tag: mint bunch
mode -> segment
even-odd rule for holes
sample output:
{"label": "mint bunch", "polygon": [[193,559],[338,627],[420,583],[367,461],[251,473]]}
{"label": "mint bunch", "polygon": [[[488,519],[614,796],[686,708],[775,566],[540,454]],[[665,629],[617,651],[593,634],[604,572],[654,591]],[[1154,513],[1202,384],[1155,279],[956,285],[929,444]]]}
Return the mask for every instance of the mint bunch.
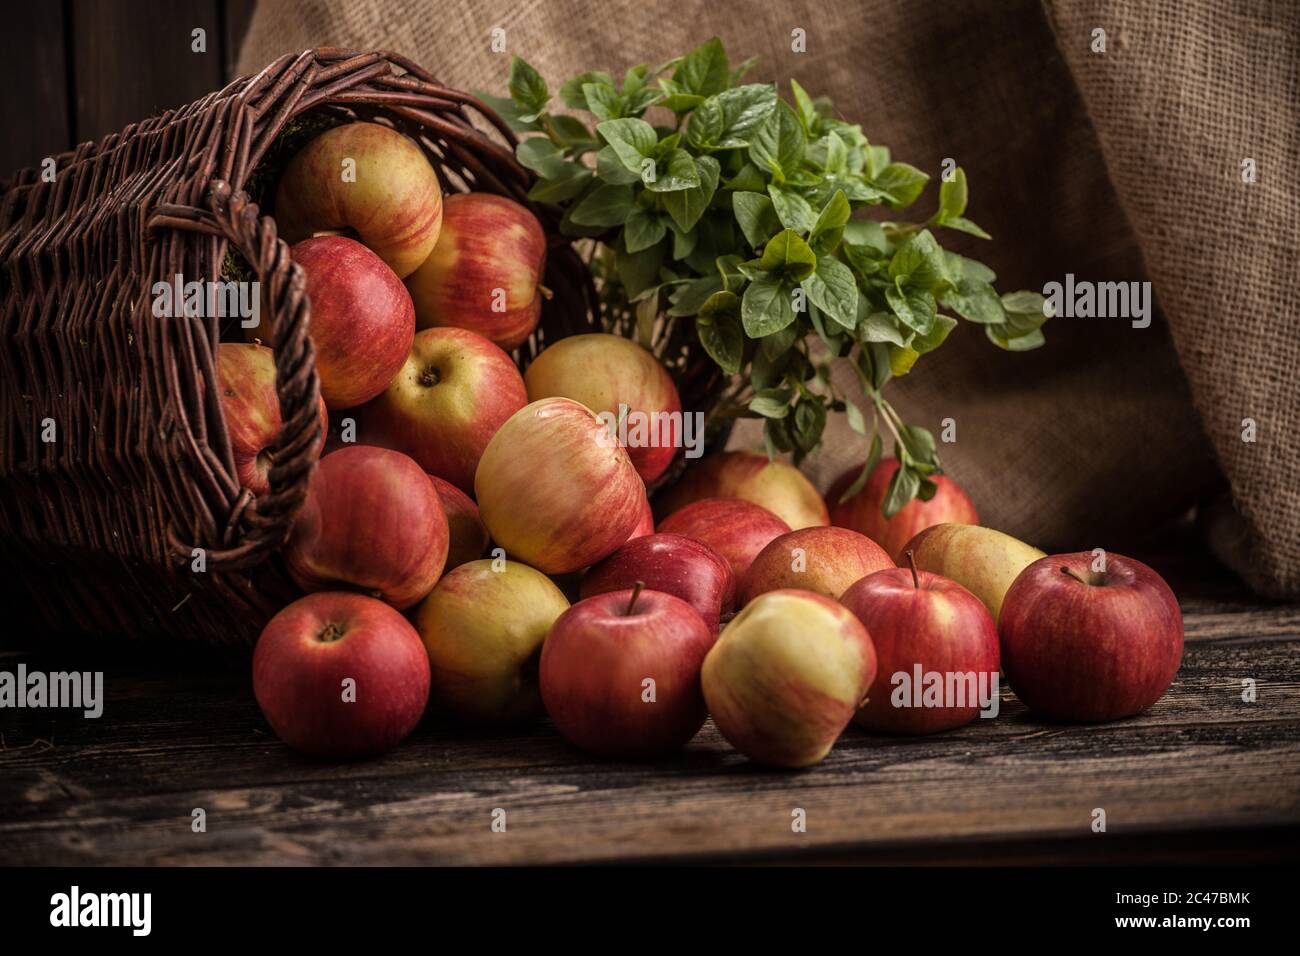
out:
{"label": "mint bunch", "polygon": [[[601,282],[603,319],[608,330],[634,336],[673,368],[696,342],[731,380],[710,416],[763,418],[768,453],[791,452],[796,463],[819,445],[829,411],[844,412],[851,427],[869,439],[869,461],[848,495],[856,493],[881,455],[883,431],[900,463],[883,508],[890,516],[914,497],[931,498],[941,466],[930,431],[905,424],[882,395],[883,386],[942,344],[960,319],[982,325],[993,345],[1018,352],[1043,344],[1044,297],[1025,291],[1000,296],[988,266],[942,249],[934,233],[945,229],[990,238],[968,218],[966,174],[954,166],[940,184],[937,208],[924,222],[850,218],[867,205],[906,210],[920,198],[931,177],[868,141],[860,126],[838,119],[828,99],[814,99],[793,79],[787,102],[772,84],[742,83],[754,60],[733,67],[716,36],[687,54],[653,68],[643,64],[628,70],[620,81],[605,72],[586,72],[563,83],[558,96],[571,113],[552,112],[553,98],[543,76],[517,56],[511,64],[508,99],[478,94],[518,131],[539,134],[522,139],[516,157],[539,177],[529,196],[563,208],[562,233],[596,240],[591,266]],[[832,384],[829,362],[847,360],[857,372],[867,412]],[[815,335],[826,346],[819,357],[809,348]]]}

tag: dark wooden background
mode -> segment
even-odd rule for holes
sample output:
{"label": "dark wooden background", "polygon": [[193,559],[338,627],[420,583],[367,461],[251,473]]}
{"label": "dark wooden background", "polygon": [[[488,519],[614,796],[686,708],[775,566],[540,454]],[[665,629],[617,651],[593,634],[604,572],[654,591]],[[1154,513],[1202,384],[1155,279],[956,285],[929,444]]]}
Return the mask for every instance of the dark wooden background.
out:
{"label": "dark wooden background", "polygon": [[[231,76],[238,49],[255,5],[254,0],[0,0],[3,19],[0,43],[0,179],[86,140],[95,139],[159,112],[189,102],[223,85]],[[192,53],[192,30],[206,30],[206,53]]]}

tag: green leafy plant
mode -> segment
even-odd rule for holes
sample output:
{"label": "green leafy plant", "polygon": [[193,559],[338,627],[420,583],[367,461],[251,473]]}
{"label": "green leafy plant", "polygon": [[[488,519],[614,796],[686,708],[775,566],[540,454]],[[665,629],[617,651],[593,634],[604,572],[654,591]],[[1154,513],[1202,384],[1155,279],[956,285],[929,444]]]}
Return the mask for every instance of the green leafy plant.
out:
{"label": "green leafy plant", "polygon": [[[508,99],[482,95],[523,137],[516,156],[539,176],[530,197],[563,208],[562,232],[593,240],[592,271],[600,279],[602,319],[609,330],[634,337],[672,364],[692,348],[702,348],[728,379],[709,417],[715,422],[734,417],[762,418],[768,453],[791,452],[796,462],[819,445],[829,412],[843,412],[870,447],[864,470],[846,495],[855,494],[879,459],[886,434],[901,465],[889,488],[883,510],[890,516],[914,497],[931,498],[941,466],[930,431],[904,423],[881,392],[892,377],[907,374],[920,357],[940,347],[960,319],[982,325],[994,346],[1019,352],[1043,344],[1044,297],[1030,291],[999,295],[990,268],[942,248],[934,233],[950,229],[987,239],[987,233],[967,218],[967,180],[959,166],[942,177],[936,211],[920,222],[851,217],[856,210],[875,205],[896,212],[912,206],[924,192],[930,176],[869,142],[859,126],[837,118],[828,99],[814,99],[793,79],[788,102],[773,84],[742,82],[754,60],[732,67],[720,41],[714,37],[686,55],[657,66],[634,66],[619,80],[604,72],[585,72],[563,83],[558,97],[570,112],[558,112],[547,82],[519,57],[511,63]],[[830,362],[847,360],[858,374],[863,402],[841,393],[831,380]]]}

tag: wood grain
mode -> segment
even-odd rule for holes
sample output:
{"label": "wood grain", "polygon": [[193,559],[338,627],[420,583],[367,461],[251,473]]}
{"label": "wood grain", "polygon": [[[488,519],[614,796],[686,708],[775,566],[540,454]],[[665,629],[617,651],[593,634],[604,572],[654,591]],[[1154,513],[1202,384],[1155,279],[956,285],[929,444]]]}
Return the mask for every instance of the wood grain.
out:
{"label": "wood grain", "polygon": [[[1141,717],[1102,725],[1045,724],[1030,716],[1005,688],[1003,714],[930,739],[887,738],[849,731],[821,766],[799,774],[758,770],[731,749],[709,724],[681,755],[651,766],[589,760],[556,737],[545,721],[497,732],[429,723],[396,752],[380,760],[342,764],[317,763],[294,756],[268,733],[239,672],[186,677],[149,672],[137,664],[109,678],[109,698],[100,721],[25,711],[5,712],[7,750],[0,752],[0,845],[13,863],[334,864],[507,863],[718,860],[856,861],[1049,859],[1086,861],[1134,846],[1169,848],[1164,836],[1193,855],[1214,841],[1230,849],[1274,845],[1272,834],[1300,826],[1300,694],[1295,665],[1300,639],[1295,607],[1216,603],[1216,610],[1196,611],[1186,602],[1189,640],[1181,672],[1167,696]],[[208,832],[190,832],[191,810],[207,811]],[[807,833],[791,832],[793,809],[807,812]],[[1092,833],[1093,810],[1106,809],[1107,833]],[[1242,702],[1242,679],[1257,681],[1258,700]],[[491,832],[491,814],[506,810],[507,832]]]}

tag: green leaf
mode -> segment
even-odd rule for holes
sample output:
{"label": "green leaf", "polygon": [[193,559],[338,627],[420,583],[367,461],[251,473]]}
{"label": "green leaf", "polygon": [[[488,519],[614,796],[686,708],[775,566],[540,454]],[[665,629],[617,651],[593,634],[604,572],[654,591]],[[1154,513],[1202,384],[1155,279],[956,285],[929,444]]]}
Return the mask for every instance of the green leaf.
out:
{"label": "green leaf", "polygon": [[[669,316],[687,316],[697,314],[709,299],[723,289],[723,281],[720,275],[707,275],[683,284],[672,297],[672,306],[668,311]],[[739,301],[737,297],[737,315],[739,315]]]}
{"label": "green leaf", "polygon": [[934,323],[936,313],[934,299],[930,293],[922,291],[902,291],[896,286],[890,286],[885,291],[886,300],[892,310],[904,324],[918,333],[924,335],[930,331]]}
{"label": "green leaf", "polygon": [[683,58],[673,75],[673,80],[689,93],[707,96],[721,92],[728,86],[730,79],[730,67],[726,53],[719,38],[715,36],[694,49]]}
{"label": "green leaf", "polygon": [[513,100],[507,97],[500,97],[476,90],[473,95],[500,116],[514,132],[533,132],[542,130],[542,126],[536,115],[530,111],[521,109]]}
{"label": "green leaf", "polygon": [[760,168],[768,170],[781,182],[796,171],[803,158],[807,143],[807,138],[803,126],[795,112],[785,102],[780,102],[757,130],[749,144],[750,159]]}
{"label": "green leaf", "polygon": [[776,107],[778,101],[775,87],[769,84],[751,84],[723,91],[706,99],[692,114],[686,137],[691,146],[701,150],[742,148],[748,145],[750,138]]}
{"label": "green leaf", "polygon": [[627,113],[627,99],[618,93],[612,85],[601,83],[589,83],[583,86],[583,93],[587,103],[587,107],[599,120],[608,121],[625,117]]}
{"label": "green leaf", "polygon": [[961,216],[965,211],[968,200],[968,190],[966,177],[964,171],[961,167],[956,167],[951,180],[942,180],[940,188],[939,211],[941,221]]}
{"label": "green leaf", "polygon": [[986,336],[996,345],[1008,351],[1025,351],[1040,347],[1045,344],[1045,337],[1040,329],[1026,335],[1015,338],[1006,338],[998,331],[1000,326],[985,326]]}
{"label": "green leaf", "polygon": [[[708,207],[713,198],[717,188],[721,170],[718,161],[710,156],[701,156],[693,160],[696,167],[698,182],[695,187],[666,194],[663,199],[665,207],[681,231],[688,231],[692,229]],[[681,259],[690,254],[688,250],[680,256],[674,256]]]}
{"label": "green leaf", "polygon": [[794,445],[789,435],[786,426],[788,422],[784,419],[769,419],[764,422],[764,436],[765,446],[769,460],[773,460],[778,452],[790,452],[794,450]]}
{"label": "green leaf", "polygon": [[955,319],[941,314],[936,316],[933,327],[926,335],[916,335],[908,345],[918,353],[924,354],[937,349],[945,340],[958,323]]}
{"label": "green leaf", "polygon": [[800,282],[815,270],[817,263],[817,258],[808,245],[797,233],[790,229],[785,229],[768,242],[759,261],[759,268],[767,273],[776,275],[793,283]]}
{"label": "green leaf", "polygon": [[546,137],[531,137],[520,142],[516,148],[516,157],[522,166],[532,170],[544,178],[564,178],[574,166],[566,160],[562,151]]}
{"label": "green leaf", "polygon": [[859,335],[862,341],[888,343],[900,346],[906,345],[907,341],[899,328],[897,319],[893,313],[879,311],[870,313],[859,324]]}
{"label": "green leaf", "polygon": [[854,402],[847,402],[845,408],[846,420],[852,430],[860,434],[867,435],[867,430],[866,421],[860,408]]}
{"label": "green leaf", "polygon": [[529,198],[539,202],[550,203],[560,203],[577,197],[593,178],[589,170],[577,164],[566,162],[564,175],[549,179],[539,179],[529,191]]}
{"label": "green leaf", "polygon": [[601,184],[571,211],[571,220],[578,225],[609,228],[622,225],[627,219],[634,209],[633,191],[631,186]]}
{"label": "green leaf", "polygon": [[596,71],[589,71],[581,74],[564,83],[560,92],[561,98],[570,109],[590,110],[583,90],[584,86],[591,83],[601,84],[614,87],[614,78],[607,73]]}
{"label": "green leaf", "polygon": [[745,332],[751,338],[758,339],[784,328],[796,319],[790,289],[778,280],[769,278],[761,278],[751,282],[745,290],[742,300],[742,319]]}
{"label": "green leaf", "polygon": [[817,215],[808,201],[797,193],[773,184],[767,189],[776,213],[783,226],[801,233],[809,233],[813,228]]}
{"label": "green leaf", "polygon": [[923,230],[911,236],[896,252],[890,262],[889,277],[895,280],[904,279],[908,289],[931,290],[943,283],[947,282],[946,261],[942,250],[928,230]]}
{"label": "green leaf", "polygon": [[947,273],[954,282],[963,277],[971,278],[991,283],[996,282],[996,274],[986,266],[975,260],[964,257],[954,253],[948,252],[945,256]]}
{"label": "green leaf", "polygon": [[943,221],[942,224],[945,228],[948,228],[984,239],[992,239],[991,235],[973,222],[962,217],[952,217]]}
{"label": "green leaf", "polygon": [[547,122],[552,135],[560,140],[565,148],[573,151],[575,155],[600,147],[600,143],[593,132],[582,122],[575,117],[563,114],[547,116]]}
{"label": "green leaf", "polygon": [[915,472],[901,464],[899,468],[891,478],[882,506],[882,512],[886,518],[891,518],[916,496],[919,489],[921,477]]}
{"label": "green leaf", "polygon": [[803,398],[796,407],[793,422],[793,437],[798,447],[805,452],[813,450],[819,443],[826,424],[827,416],[826,405],[819,399]]}
{"label": "green leaf", "polygon": [[841,262],[829,256],[819,256],[816,261],[816,271],[802,280],[802,286],[811,302],[845,330],[851,331],[856,327],[859,291],[851,271]]}
{"label": "green leaf", "polygon": [[872,184],[887,193],[889,207],[896,209],[903,208],[913,203],[920,195],[929,179],[929,175],[906,163],[891,163],[872,178]]}
{"label": "green leaf", "polygon": [[962,278],[953,289],[940,296],[940,302],[960,315],[970,321],[987,325],[1005,322],[1008,316],[1001,300],[992,285],[981,280],[968,278]]}
{"label": "green leaf", "polygon": [[820,254],[831,253],[838,246],[851,213],[850,205],[842,190],[837,190],[818,216],[811,230],[809,241],[813,249]]}
{"label": "green leaf", "polygon": [[760,341],[760,352],[770,361],[775,361],[787,353],[794,342],[798,329],[798,322],[789,325],[782,329],[763,337]]}
{"label": "green leaf", "polygon": [[750,57],[745,60],[734,69],[729,79],[729,85],[734,86],[761,60],[760,56],[755,55]]}
{"label": "green leaf", "polygon": [[660,244],[635,253],[630,252],[620,243],[617,253],[616,268],[620,280],[628,297],[632,299],[655,284],[663,261],[664,247]]}
{"label": "green leaf", "polygon": [[889,249],[889,243],[881,223],[875,220],[855,219],[846,223],[844,229],[843,240],[846,246],[854,246],[869,250],[879,256],[885,255]]}
{"label": "green leaf", "polygon": [[765,389],[756,392],[748,405],[749,410],[765,418],[778,419],[786,417],[790,410],[789,400],[790,396],[788,392],[776,389]]}
{"label": "green leaf", "polygon": [[817,129],[819,118],[812,99],[796,80],[791,79],[790,84],[799,117],[806,131],[810,136]]}
{"label": "green leaf", "polygon": [[741,299],[732,292],[720,291],[711,296],[700,308],[695,325],[702,346],[710,357],[730,376],[739,372],[743,356],[744,344],[744,333],[740,317]]}
{"label": "green leaf", "polygon": [[646,165],[643,171],[642,179],[647,189],[656,193],[667,193],[692,189],[700,185],[700,178],[694,158],[684,149],[674,149],[668,155],[665,162]]}
{"label": "green leaf", "polygon": [[514,56],[510,68],[508,86],[511,98],[522,112],[521,118],[527,121],[535,119],[544,109],[551,96],[545,80],[540,73],[520,57]]}
{"label": "green leaf", "polygon": [[768,196],[755,192],[735,192],[732,197],[733,208],[736,219],[749,245],[755,249],[761,248],[775,232],[781,228],[781,223],[775,211],[772,200]]}
{"label": "green leaf", "polygon": [[635,172],[627,169],[618,155],[611,146],[604,146],[597,154],[596,176],[604,182],[613,185],[628,185],[640,182],[640,166]]}
{"label": "green leaf", "polygon": [[597,131],[608,144],[627,171],[641,175],[644,160],[653,156],[658,140],[658,136],[654,128],[644,120],[633,118],[624,118],[601,122],[597,126]]}
{"label": "green leaf", "polygon": [[655,245],[665,236],[667,228],[662,218],[651,210],[644,207],[638,207],[627,217],[623,235],[628,253],[635,253]]}

